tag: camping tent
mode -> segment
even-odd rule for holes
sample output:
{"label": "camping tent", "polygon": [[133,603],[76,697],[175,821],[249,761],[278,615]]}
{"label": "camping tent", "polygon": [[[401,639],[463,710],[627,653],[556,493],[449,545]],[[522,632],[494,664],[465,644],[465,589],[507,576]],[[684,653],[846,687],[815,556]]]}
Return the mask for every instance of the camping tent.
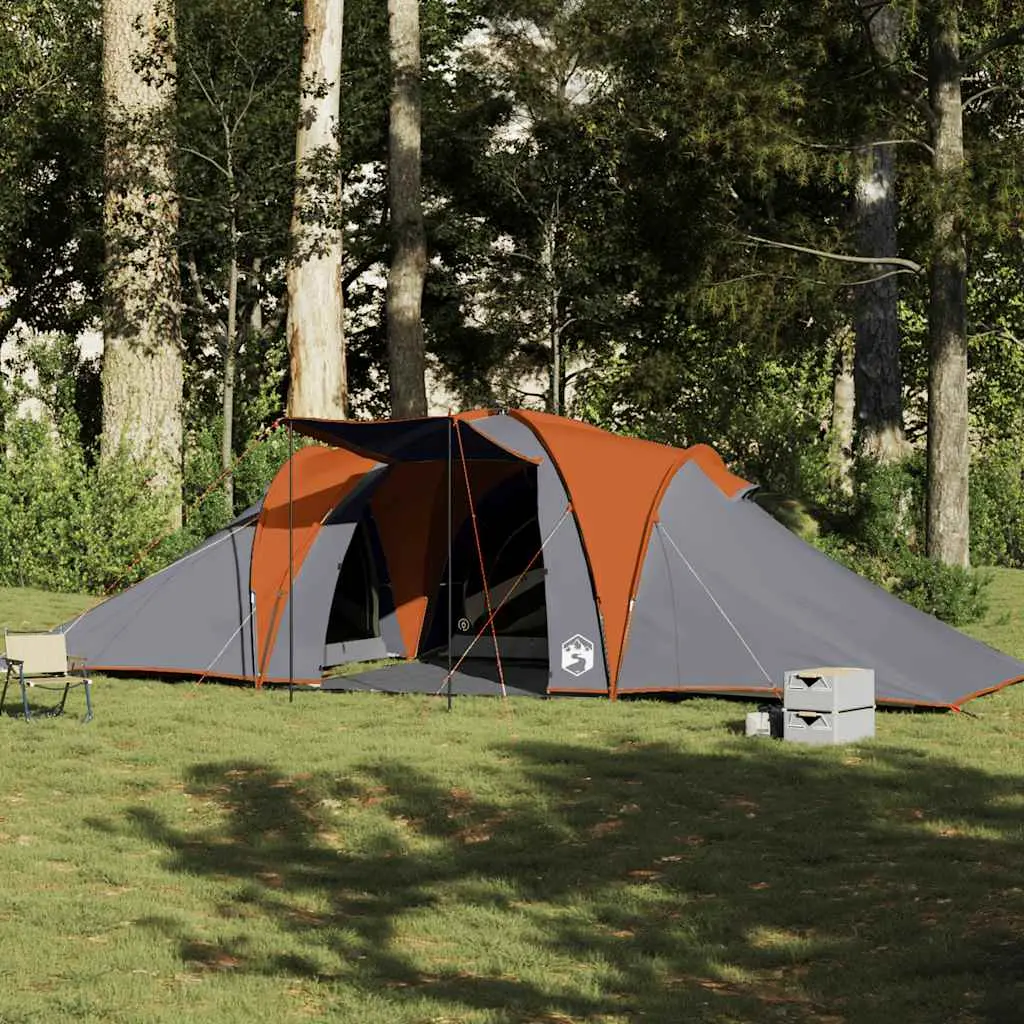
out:
{"label": "camping tent", "polygon": [[[293,429],[325,443],[298,450],[272,482],[262,502],[182,559],[67,625],[69,647],[95,671],[173,674],[273,683],[320,684],[324,667],[394,656],[406,663],[345,677],[338,685],[351,689],[434,690],[449,677],[446,657],[457,660],[456,691],[494,692],[497,677],[514,692],[604,695],[687,692],[777,695],[785,671],[819,664],[874,667],[880,703],[949,707],[1024,677],[1024,664],[982,645],[894,598],[809,546],[747,499],[754,487],[729,472],[720,457],[706,445],[683,449],[618,436],[563,417],[518,410],[381,422],[292,420]],[[441,669],[428,663],[442,651]]]}

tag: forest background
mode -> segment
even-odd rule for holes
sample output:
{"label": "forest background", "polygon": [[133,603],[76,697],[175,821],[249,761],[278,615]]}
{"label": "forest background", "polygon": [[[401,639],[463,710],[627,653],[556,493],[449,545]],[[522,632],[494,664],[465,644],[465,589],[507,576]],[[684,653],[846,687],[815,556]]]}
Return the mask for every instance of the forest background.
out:
{"label": "forest background", "polygon": [[[257,500],[287,451],[281,412],[366,417],[426,413],[427,405],[541,408],[673,445],[708,442],[761,490],[760,500],[812,542],[926,610],[962,622],[983,608],[985,580],[970,564],[1024,567],[1024,22],[1011,0],[830,0],[801,4],[753,0],[531,0],[0,0],[0,584],[103,593],[122,587],[178,555]],[[81,338],[101,331],[104,356],[83,355]],[[29,398],[43,415],[21,415]]]}

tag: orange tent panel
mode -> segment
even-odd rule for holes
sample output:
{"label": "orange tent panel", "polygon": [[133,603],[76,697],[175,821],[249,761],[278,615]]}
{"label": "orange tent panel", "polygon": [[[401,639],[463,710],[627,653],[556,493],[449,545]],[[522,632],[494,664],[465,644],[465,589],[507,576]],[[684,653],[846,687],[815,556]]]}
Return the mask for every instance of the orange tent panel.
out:
{"label": "orange tent panel", "polygon": [[604,628],[609,680],[612,696],[623,649],[629,610],[646,547],[657,500],[686,456],[683,451],[659,444],[611,435],[589,425],[548,414],[521,410],[511,413],[534,429],[554,461],[565,483],[579,526],[591,570]]}
{"label": "orange tent panel", "polygon": [[[308,447],[293,453],[290,471],[288,463],[278,472],[267,491],[253,542],[251,587],[255,604],[255,627],[258,676],[261,680],[271,654],[288,596],[289,580],[289,539],[290,533],[293,573],[297,577],[326,517],[376,463],[343,449]],[[291,528],[289,532],[289,497],[291,493]]]}

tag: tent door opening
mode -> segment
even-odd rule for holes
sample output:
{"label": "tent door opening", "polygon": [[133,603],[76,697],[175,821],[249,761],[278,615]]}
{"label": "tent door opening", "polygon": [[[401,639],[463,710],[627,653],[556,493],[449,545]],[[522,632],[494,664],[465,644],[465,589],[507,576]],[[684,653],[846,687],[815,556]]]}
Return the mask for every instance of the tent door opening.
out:
{"label": "tent door opening", "polygon": [[[476,499],[476,510],[479,550],[471,519],[467,518],[452,541],[452,654],[460,658],[472,646],[469,657],[494,659],[495,651],[489,618],[492,613],[502,659],[548,660],[545,578],[538,519],[536,469],[526,467]],[[447,644],[447,613],[442,594],[435,609],[430,635],[434,648]],[[485,572],[481,576],[481,553]]]}
{"label": "tent door opening", "polygon": [[365,518],[357,524],[339,569],[326,630],[324,661],[325,666],[384,656],[384,645],[381,639],[380,620],[379,580],[368,527]]}

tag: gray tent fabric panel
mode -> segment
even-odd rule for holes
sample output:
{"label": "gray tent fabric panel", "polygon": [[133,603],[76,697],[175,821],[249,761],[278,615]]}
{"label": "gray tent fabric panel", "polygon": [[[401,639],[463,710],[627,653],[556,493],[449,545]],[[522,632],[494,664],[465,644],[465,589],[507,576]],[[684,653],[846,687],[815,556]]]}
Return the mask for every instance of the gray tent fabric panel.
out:
{"label": "gray tent fabric panel", "polygon": [[380,617],[380,624],[381,638],[384,651],[381,657],[407,657],[411,654],[406,648],[404,640],[402,636],[396,610],[392,611]]}
{"label": "gray tent fabric panel", "polygon": [[551,689],[557,691],[606,692],[608,685],[603,639],[592,583],[575,516],[565,512],[570,502],[559,475],[538,438],[528,426],[509,416],[495,416],[473,421],[473,428],[500,444],[525,456],[541,460],[537,468],[538,494],[538,516],[541,539],[548,541],[543,553]]}
{"label": "gray tent fabric panel", "polygon": [[[371,469],[354,491],[328,517],[327,524],[358,521],[371,501],[375,491],[387,476],[389,466],[382,464]],[[396,611],[392,609],[380,616],[380,638],[383,645],[373,645],[375,653],[365,655],[373,658],[393,656],[398,657],[410,657],[413,652],[407,651]],[[387,563],[378,567],[382,571],[378,583],[381,589],[390,589]]]}
{"label": "gray tent fabric panel", "polygon": [[[333,597],[341,566],[357,526],[357,522],[339,522],[322,526],[295,579],[293,597],[285,605],[265,673],[269,679],[314,679],[320,676]],[[294,635],[290,646],[289,619],[295,607]],[[293,664],[289,666],[291,645]]]}
{"label": "gray tent fabric panel", "polygon": [[666,684],[711,685],[717,680],[728,680],[731,686],[746,679],[748,688],[771,691],[773,683],[767,679],[697,580],[680,560],[663,531],[654,528],[642,570],[640,587],[630,620],[627,643],[617,686],[618,693],[666,689]]}
{"label": "gray tent fabric panel", "polygon": [[[296,611],[293,637],[289,636],[289,619],[292,609],[292,600],[287,601],[283,609],[265,673],[266,678],[277,680],[298,679],[319,679],[325,659],[337,664],[326,650],[327,629],[333,598],[341,567],[355,532],[376,488],[385,477],[388,467],[379,465],[367,473],[365,478],[326,518],[294,581],[294,604]],[[346,660],[384,656],[389,650],[386,633],[384,643],[351,644]]]}
{"label": "gray tent fabric panel", "polygon": [[379,637],[368,638],[325,644],[321,663],[323,667],[327,668],[360,661],[367,661],[385,658],[389,656],[384,641]]}
{"label": "gray tent fabric panel", "polygon": [[223,530],[171,565],[60,628],[67,634],[68,652],[85,660],[88,668],[147,669],[251,678],[254,674],[252,619],[250,612],[250,566],[255,524],[252,520],[236,528]]}
{"label": "gray tent fabric panel", "polygon": [[[864,666],[875,670],[877,700],[881,702],[950,706],[978,691],[1024,675],[1024,663],[1007,657],[909,606],[806,544],[750,501],[728,502],[697,468],[687,465],[677,474],[662,500],[659,528],[669,552],[674,591],[694,596],[680,614],[698,615],[699,593],[726,625],[733,640],[705,644],[690,643],[680,652],[681,669],[674,683],[666,677],[665,689],[742,691],[769,685],[759,663],[776,686],[781,686],[785,670],[823,665]],[[620,688],[650,686],[652,674],[662,666],[645,664],[639,648],[633,657],[633,637],[626,657],[631,657],[629,678],[620,680]],[[644,616],[656,614],[654,608],[645,608]]]}

